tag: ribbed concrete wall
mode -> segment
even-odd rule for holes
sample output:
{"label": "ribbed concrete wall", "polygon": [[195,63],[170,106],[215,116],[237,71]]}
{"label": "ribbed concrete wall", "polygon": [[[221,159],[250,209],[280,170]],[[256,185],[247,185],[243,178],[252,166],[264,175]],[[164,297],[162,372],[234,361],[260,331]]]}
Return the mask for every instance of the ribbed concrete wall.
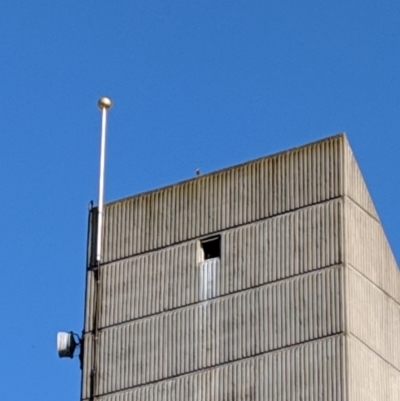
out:
{"label": "ribbed concrete wall", "polygon": [[[139,319],[127,324],[114,326],[100,331],[98,343],[99,384],[98,394],[104,394],[169,378],[227,363],[282,348],[339,333],[343,331],[342,283],[343,279],[342,268],[338,266],[302,275],[210,301],[203,302],[167,313],[163,313],[144,319]],[[89,333],[85,339],[85,344],[89,347],[93,337]],[[84,392],[87,396],[88,386]]]}
{"label": "ribbed concrete wall", "polygon": [[339,197],[344,193],[343,178],[343,166],[345,138],[340,135],[308,146],[261,159],[172,186],[109,204],[105,209],[104,262],[113,261],[230,228],[238,226]]}
{"label": "ribbed concrete wall", "polygon": [[105,208],[104,262],[113,261],[227,229],[256,221],[342,196],[347,195],[374,217],[378,219],[375,209],[364,181],[345,136],[339,135],[310,145],[227,169],[172,186],[109,204]]}
{"label": "ribbed concrete wall", "polygon": [[99,394],[112,392],[196,371],[263,353],[339,333],[343,330],[341,294],[342,271],[340,267],[334,267],[286,280],[188,307],[100,331],[99,343],[100,371]]}
{"label": "ribbed concrete wall", "polygon": [[216,401],[234,400],[239,401],[245,401],[252,400],[257,401],[274,400],[297,401],[301,400],[314,401],[346,401],[346,384],[343,373],[344,367],[344,336],[336,336],[329,338],[270,353],[236,362],[193,374],[182,376],[177,378],[106,396],[99,398],[104,401],[185,401],[189,400]]}
{"label": "ribbed concrete wall", "polygon": [[[216,297],[221,296],[326,267],[341,263],[341,236],[342,200],[334,200],[325,203],[226,231],[221,233],[221,256],[216,278]],[[105,265],[101,274],[101,303],[99,327],[105,327],[113,325],[199,302],[200,275],[197,260],[197,239],[185,243]],[[90,274],[88,278],[88,307],[86,331],[92,330],[93,300],[93,278]]]}
{"label": "ribbed concrete wall", "polygon": [[[398,394],[399,348],[395,339],[400,327],[400,280],[398,270],[362,176],[345,137],[341,135],[317,143],[107,205],[104,241],[105,258],[96,284],[93,271],[88,269],[83,374],[83,400],[95,396],[106,401],[163,400],[296,400],[326,401],[395,400]],[[221,242],[221,257],[207,262],[207,269],[199,261],[199,239],[210,234],[219,234]],[[364,378],[362,371],[366,363],[374,363],[382,370],[378,375],[369,367]],[[358,389],[362,386],[375,386],[367,395]],[[96,365],[95,381],[91,380],[89,372]],[[95,212],[90,233],[95,234]],[[216,279],[209,288],[210,274]]]}

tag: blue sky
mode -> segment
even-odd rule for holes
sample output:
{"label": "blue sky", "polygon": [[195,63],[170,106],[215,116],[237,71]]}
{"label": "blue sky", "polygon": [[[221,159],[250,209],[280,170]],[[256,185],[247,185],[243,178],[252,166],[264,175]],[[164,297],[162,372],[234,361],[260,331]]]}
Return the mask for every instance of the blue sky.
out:
{"label": "blue sky", "polygon": [[98,155],[100,115],[95,103],[101,95],[108,94],[116,103],[109,116],[106,178],[106,200],[112,200],[195,176],[196,166],[207,172],[345,131],[356,155],[395,254],[400,255],[399,226],[400,83],[400,3],[396,1],[262,1],[188,0],[158,1],[4,1],[0,14],[0,183],[1,271],[0,290],[1,342],[0,393],[3,400],[78,400],[80,392],[79,360],[59,360],[56,352],[55,337],[58,330],[82,331],[83,321],[87,212],[88,201],[97,198]]}

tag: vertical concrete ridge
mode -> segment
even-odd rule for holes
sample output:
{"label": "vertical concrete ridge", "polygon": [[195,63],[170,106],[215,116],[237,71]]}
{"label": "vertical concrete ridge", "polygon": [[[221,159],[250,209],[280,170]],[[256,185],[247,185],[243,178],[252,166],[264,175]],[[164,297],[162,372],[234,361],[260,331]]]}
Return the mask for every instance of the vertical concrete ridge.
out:
{"label": "vertical concrete ridge", "polygon": [[[221,232],[221,255],[217,275],[216,297],[235,292],[322,268],[340,264],[343,252],[341,242],[343,211],[343,199],[335,199],[330,201],[307,207]],[[103,265],[101,275],[102,309],[99,327],[113,325],[126,321],[198,302],[199,277],[197,258],[198,238],[185,243]],[[87,286],[87,309],[93,311],[93,277],[89,276]],[[92,323],[91,312],[87,314],[85,330],[90,332]],[[182,290],[176,293],[178,284]],[[150,298],[149,293],[158,295]]]}
{"label": "vertical concrete ridge", "polygon": [[202,236],[228,228],[238,226],[339,197],[343,195],[343,145],[345,138],[342,134],[304,146],[269,156],[157,190],[108,204],[105,208],[103,248],[104,252],[104,262],[112,261]]}
{"label": "vertical concrete ridge", "polygon": [[341,333],[343,329],[341,310],[342,295],[341,286],[343,267],[336,266],[242,292],[177,310],[105,329],[99,332],[99,353],[102,357],[99,372],[101,378],[99,382],[98,395],[144,384],[238,360],[266,352]]}
{"label": "vertical concrete ridge", "polygon": [[200,400],[213,401],[236,400],[240,401],[289,400],[308,400],[343,401],[347,400],[345,392],[346,379],[343,375],[343,360],[345,341],[344,335],[335,335],[325,338],[290,347],[282,350],[274,351],[239,361],[232,361],[224,365],[193,373],[130,389],[125,389],[100,396],[99,399],[106,401],[153,401],[157,400],[174,401]]}

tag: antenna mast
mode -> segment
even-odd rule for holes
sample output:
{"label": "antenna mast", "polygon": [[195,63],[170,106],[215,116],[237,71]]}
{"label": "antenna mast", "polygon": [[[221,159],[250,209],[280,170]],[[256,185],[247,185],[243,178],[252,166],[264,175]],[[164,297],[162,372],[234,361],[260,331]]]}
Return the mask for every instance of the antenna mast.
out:
{"label": "antenna mast", "polygon": [[106,130],[107,110],[111,108],[113,104],[110,98],[106,97],[101,97],[98,102],[98,106],[101,111],[102,115],[101,135],[100,158],[99,188],[98,212],[97,231],[96,261],[99,265],[101,263],[102,255],[102,235],[103,215],[104,193],[104,181],[105,159]]}

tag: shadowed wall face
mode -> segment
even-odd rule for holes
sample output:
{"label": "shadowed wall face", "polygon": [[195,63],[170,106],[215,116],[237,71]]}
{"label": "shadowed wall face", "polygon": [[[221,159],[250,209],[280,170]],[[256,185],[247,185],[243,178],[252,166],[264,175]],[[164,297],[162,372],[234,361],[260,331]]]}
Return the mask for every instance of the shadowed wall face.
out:
{"label": "shadowed wall face", "polygon": [[[379,237],[381,228],[372,202],[344,136],[337,136],[305,147],[252,162],[170,187],[110,204],[106,208],[104,244],[105,259],[98,276],[88,268],[83,381],[83,400],[95,396],[105,400],[183,400],[346,400],[351,390],[355,394],[352,400],[362,401],[347,383],[348,371],[356,378],[357,368],[347,367],[344,357],[350,336],[366,323],[354,324],[353,311],[346,302],[352,295],[348,284],[359,285],[350,275],[351,264],[363,266],[356,238],[349,242],[365,214]],[[381,282],[382,289],[395,294],[400,284],[392,266]],[[372,267],[358,270],[372,279],[378,278]],[[356,222],[354,208],[361,213]],[[378,251],[390,253],[390,248]],[[376,346],[377,353],[385,351]]]}

